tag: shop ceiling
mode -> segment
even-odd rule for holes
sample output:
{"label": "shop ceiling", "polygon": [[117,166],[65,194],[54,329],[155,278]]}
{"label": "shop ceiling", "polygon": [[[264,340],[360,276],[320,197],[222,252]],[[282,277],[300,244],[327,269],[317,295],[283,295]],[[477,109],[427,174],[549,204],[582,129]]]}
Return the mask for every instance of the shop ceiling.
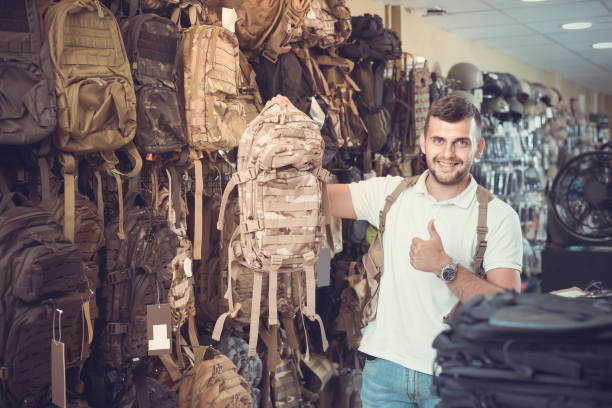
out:
{"label": "shop ceiling", "polygon": [[[442,29],[479,43],[535,67],[545,70],[559,72],[563,78],[585,87],[612,95],[612,49],[594,49],[592,45],[598,42],[612,42],[612,0],[550,0],[535,2],[526,2],[519,0],[382,0],[387,5],[401,5],[425,16],[427,22]],[[560,25],[573,22],[591,22],[593,27],[583,30],[564,30]],[[447,12],[443,16],[429,10],[437,8]]]}

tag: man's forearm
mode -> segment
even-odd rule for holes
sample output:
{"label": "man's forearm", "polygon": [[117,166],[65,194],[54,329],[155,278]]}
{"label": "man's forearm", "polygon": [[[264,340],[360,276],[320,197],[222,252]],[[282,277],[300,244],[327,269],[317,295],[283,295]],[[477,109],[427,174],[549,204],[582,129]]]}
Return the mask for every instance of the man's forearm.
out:
{"label": "man's forearm", "polygon": [[481,294],[485,296],[488,296],[494,293],[502,292],[504,289],[485,280],[472,273],[459,264],[458,267],[457,277],[448,284],[449,289],[458,297],[461,302],[466,302],[476,296]]}

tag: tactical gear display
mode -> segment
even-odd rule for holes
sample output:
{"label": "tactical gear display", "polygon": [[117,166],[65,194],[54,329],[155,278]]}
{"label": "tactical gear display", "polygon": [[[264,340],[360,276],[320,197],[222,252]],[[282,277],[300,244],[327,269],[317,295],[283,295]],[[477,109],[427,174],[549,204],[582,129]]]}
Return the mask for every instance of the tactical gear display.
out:
{"label": "tactical gear display", "polygon": [[[398,196],[427,166],[417,146],[431,103],[450,93],[479,106],[483,95],[482,127],[485,149],[470,172],[481,185],[475,194],[479,204],[474,266],[479,276],[487,243],[486,212],[493,193],[515,206],[524,234],[524,274],[541,272],[541,253],[547,236],[545,187],[554,175],[556,159],[585,130],[563,106],[558,89],[517,79],[511,73],[485,72],[468,62],[455,63],[444,78],[437,62],[410,54],[395,31],[395,16],[352,15],[345,0],[0,0],[0,295],[0,406],[8,408],[48,407],[63,377],[68,408],[359,407],[364,358],[359,349],[363,326],[376,319],[377,290],[383,270],[382,245],[387,212]],[[567,302],[546,296],[521,298],[506,294],[464,304],[435,343],[441,373],[433,382],[445,406],[612,406],[610,394],[607,300]],[[552,189],[558,205],[560,187],[571,193],[555,214],[588,241],[602,241],[606,232],[605,171],[588,176],[599,155],[571,161]],[[385,202],[378,231],[365,220],[331,218],[326,183],[351,183],[388,174],[405,178]],[[165,311],[163,323],[146,313],[156,305]],[[236,11],[235,33],[228,24],[228,8]],[[64,343],[64,361],[51,353]]]}

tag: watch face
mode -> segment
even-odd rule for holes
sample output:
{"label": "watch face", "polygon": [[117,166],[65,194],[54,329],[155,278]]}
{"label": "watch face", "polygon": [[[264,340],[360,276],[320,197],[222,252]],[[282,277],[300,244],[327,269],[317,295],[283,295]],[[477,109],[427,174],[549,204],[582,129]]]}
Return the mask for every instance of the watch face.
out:
{"label": "watch face", "polygon": [[441,276],[444,281],[450,281],[454,280],[457,274],[457,273],[456,269],[449,267],[445,268],[444,268],[441,274]]}

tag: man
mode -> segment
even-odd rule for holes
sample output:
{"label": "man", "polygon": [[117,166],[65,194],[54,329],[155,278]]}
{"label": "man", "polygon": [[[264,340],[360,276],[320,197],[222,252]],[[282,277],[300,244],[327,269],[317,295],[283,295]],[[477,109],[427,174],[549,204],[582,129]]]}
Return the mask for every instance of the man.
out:
{"label": "man", "polygon": [[[480,137],[481,119],[477,108],[466,99],[458,96],[446,96],[433,104],[430,108],[420,143],[428,168],[415,185],[405,189],[392,206],[387,216],[383,239],[384,269],[380,285],[376,319],[364,328],[360,350],[368,356],[364,370],[361,396],[364,407],[434,407],[439,400],[430,393],[435,352],[431,343],[444,327],[442,320],[458,300],[465,302],[477,295],[488,295],[508,289],[519,290],[522,258],[522,236],[518,216],[509,205],[496,198],[488,203],[486,247],[483,264],[487,280],[479,278],[471,269],[476,248],[476,231],[478,208],[476,193],[477,184],[469,172],[475,158],[482,154],[486,142]],[[403,179],[389,176],[375,178],[357,183],[329,185],[328,189],[332,215],[344,218],[364,219],[377,227],[385,199]],[[442,269],[455,264],[456,277],[448,282],[438,278]]]}

